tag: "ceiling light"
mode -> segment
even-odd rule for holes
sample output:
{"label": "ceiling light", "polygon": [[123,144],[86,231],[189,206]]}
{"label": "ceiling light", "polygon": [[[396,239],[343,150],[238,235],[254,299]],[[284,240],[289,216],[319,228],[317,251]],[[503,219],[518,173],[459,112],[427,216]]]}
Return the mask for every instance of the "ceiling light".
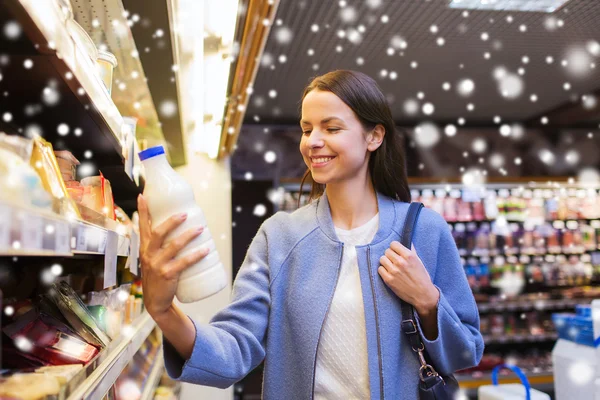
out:
{"label": "ceiling light", "polygon": [[564,6],[569,0],[452,0],[449,4],[449,8],[462,9],[485,10],[512,11],[533,12],[543,12],[552,13]]}

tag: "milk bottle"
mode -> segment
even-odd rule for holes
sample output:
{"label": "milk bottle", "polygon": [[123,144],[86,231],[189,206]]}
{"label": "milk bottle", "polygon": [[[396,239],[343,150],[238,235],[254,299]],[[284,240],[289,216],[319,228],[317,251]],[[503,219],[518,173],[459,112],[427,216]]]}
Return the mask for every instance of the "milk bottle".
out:
{"label": "milk bottle", "polygon": [[179,278],[176,294],[177,299],[184,304],[200,300],[217,293],[226,286],[226,274],[217,252],[215,243],[207,226],[205,217],[200,207],[196,204],[192,188],[169,164],[162,146],[156,146],[140,152],[139,155],[146,171],[146,181],[143,195],[147,202],[153,228],[157,227],[174,214],[187,213],[187,219],[166,237],[165,244],[186,231],[201,226],[205,227],[203,233],[192,241],[177,254],[176,258],[183,257],[195,251],[205,248],[209,249],[208,255],[194,265],[183,271]]}

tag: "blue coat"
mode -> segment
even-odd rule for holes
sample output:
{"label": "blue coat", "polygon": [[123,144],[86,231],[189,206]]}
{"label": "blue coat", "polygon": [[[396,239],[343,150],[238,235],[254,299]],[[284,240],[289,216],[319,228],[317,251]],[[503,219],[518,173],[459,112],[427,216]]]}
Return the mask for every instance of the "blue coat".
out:
{"label": "blue coat", "polygon": [[[313,398],[317,349],[320,335],[336,285],[344,246],[336,236],[327,197],[323,195],[320,199],[290,214],[279,212],[264,222],[252,242],[234,283],[232,303],[215,315],[209,324],[194,323],[197,333],[192,355],[189,360],[183,360],[166,340],[163,351],[167,370],[172,378],[196,384],[226,388],[240,380],[264,360],[263,398],[267,400]],[[398,239],[409,204],[378,194],[379,228],[371,244],[356,247],[365,312],[371,399],[409,400],[418,399],[418,360],[401,331],[401,313],[399,300],[378,274],[379,260],[392,241]],[[482,357],[484,346],[480,332],[478,310],[464,272],[456,246],[446,222],[440,215],[429,209],[422,209],[412,242],[419,256],[441,294],[438,306],[438,337],[432,341],[423,338],[426,349],[439,373],[445,374],[477,365]]]}

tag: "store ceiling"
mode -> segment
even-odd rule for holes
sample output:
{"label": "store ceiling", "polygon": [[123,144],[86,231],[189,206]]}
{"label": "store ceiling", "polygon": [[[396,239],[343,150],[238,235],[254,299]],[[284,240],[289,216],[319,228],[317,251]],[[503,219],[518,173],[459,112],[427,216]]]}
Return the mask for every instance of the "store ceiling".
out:
{"label": "store ceiling", "polygon": [[[468,125],[491,126],[495,115],[500,115],[504,121],[539,121],[541,116],[548,115],[551,125],[560,119],[561,123],[597,127],[600,120],[600,105],[587,109],[582,107],[581,96],[596,92],[600,98],[600,49],[585,46],[591,39],[600,42],[600,0],[573,0],[554,14],[526,12],[472,11],[465,18],[463,11],[447,8],[448,0],[347,0],[343,9],[337,1],[307,0],[281,0],[276,20],[280,20],[272,29],[254,86],[254,93],[246,112],[246,122],[253,123],[259,117],[261,123],[297,124],[298,106],[303,88],[313,76],[335,69],[355,69],[375,77],[390,101],[394,117],[401,126],[428,119],[440,122],[454,122],[462,116]],[[512,101],[502,97],[493,72],[499,65],[518,77],[518,68],[524,68],[522,95]],[[421,106],[429,101],[435,108],[433,115],[409,115],[403,110],[406,99],[418,100]],[[357,29],[361,24],[365,28],[361,43],[355,44],[337,35],[339,30]],[[467,77],[476,85],[471,97],[463,97],[457,93],[458,82]],[[396,49],[391,57],[386,53],[394,36],[399,36],[407,42],[406,50]],[[570,73],[578,67],[584,70],[580,77]],[[442,88],[443,82],[449,82],[453,87],[448,92]],[[396,80],[389,79],[392,70],[398,75]],[[313,23],[319,26],[318,33],[311,30]],[[444,38],[444,46],[438,45],[437,38]],[[388,70],[388,76],[384,79],[379,72]],[[560,64],[563,59],[571,62],[567,67]],[[268,96],[273,89],[278,93],[275,98]],[[431,33],[432,24],[438,27],[437,33]],[[390,19],[386,24],[381,21],[385,14]],[[424,92],[423,100],[417,99],[418,92]],[[555,60],[550,65],[546,60],[549,55]],[[474,105],[474,111],[466,110],[469,103]],[[356,64],[359,57],[365,61],[363,65]],[[588,97],[588,107],[594,103],[593,98]],[[415,68],[410,67],[413,60],[419,65]],[[531,101],[531,95],[537,95],[537,101]],[[567,91],[564,87],[565,82],[571,86]],[[484,55],[487,51],[491,55],[488,60]],[[336,46],[341,46],[341,52],[336,52]],[[285,62],[281,63],[280,56],[285,56]],[[308,56],[309,48],[315,53]]]}

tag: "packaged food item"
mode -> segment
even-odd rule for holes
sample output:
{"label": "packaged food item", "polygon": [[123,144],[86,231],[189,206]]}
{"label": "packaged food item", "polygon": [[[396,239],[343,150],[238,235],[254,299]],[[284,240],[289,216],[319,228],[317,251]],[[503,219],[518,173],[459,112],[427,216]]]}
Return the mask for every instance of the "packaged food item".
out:
{"label": "packaged food item", "polygon": [[81,204],[86,207],[91,209],[105,216],[110,219],[115,220],[114,202],[110,182],[101,175],[84,178],[80,181],[84,189]]}
{"label": "packaged food item", "polygon": [[176,295],[179,301],[186,303],[197,301],[210,296],[222,290],[227,284],[227,278],[213,239],[209,229],[202,209],[196,204],[192,188],[168,163],[162,145],[140,152],[140,158],[144,164],[146,175],[146,183],[144,192],[154,228],[176,213],[187,213],[187,219],[166,238],[167,243],[191,228],[205,226],[203,233],[187,245],[176,257],[182,257],[198,250],[205,248],[209,249],[209,254],[194,265],[182,272],[179,279]]}
{"label": "packaged food item", "polygon": [[16,135],[10,135],[0,132],[0,149],[3,149],[18,156],[24,162],[29,163],[33,149],[33,141]]}
{"label": "packaged food item", "polygon": [[49,297],[58,307],[60,311],[69,323],[75,330],[80,335],[89,343],[95,346],[104,347],[110,342],[110,338],[98,326],[93,317],[79,297],[67,283],[61,281],[52,285],[52,290],[49,291]]}
{"label": "packaged food item", "polygon": [[15,154],[5,149],[0,147],[0,188],[0,198],[15,204],[28,205],[48,209],[52,209],[52,198],[46,191],[43,186],[40,178],[36,172],[30,165]]}
{"label": "packaged food item", "polygon": [[63,150],[65,151],[54,151],[61,174],[64,182],[66,183],[71,181],[75,181],[76,177],[76,166],[80,164],[79,160],[76,159],[70,151]]}
{"label": "packaged food item", "polygon": [[51,366],[47,366],[36,369],[35,372],[38,374],[42,374],[53,377],[58,380],[59,384],[64,385],[71,381],[83,368],[83,364],[69,364],[71,365]]}
{"label": "packaged food item", "polygon": [[49,375],[32,373],[30,374],[15,374],[3,382],[0,382],[0,397],[4,398],[26,400],[37,400],[45,398],[47,396],[54,396],[59,394],[60,390],[60,386],[59,381],[54,377]]}
{"label": "packaged food item", "polygon": [[59,167],[53,151],[52,145],[40,137],[33,138],[33,149],[30,164],[36,171],[40,177],[44,188],[47,192],[60,201],[61,209],[60,211],[62,215],[79,218],[82,218],[76,206],[67,193],[66,187],[62,179]]}
{"label": "packaged food item", "polygon": [[58,365],[89,362],[98,352],[97,348],[64,331],[53,325],[48,323],[49,319],[43,320],[38,311],[34,309],[29,312],[15,322],[5,327],[3,331],[12,339],[19,350],[28,353],[42,361],[48,365]]}
{"label": "packaged food item", "polygon": [[107,51],[98,50],[97,55],[97,69],[98,73],[104,84],[110,96],[112,92],[113,69],[117,67],[117,60],[115,56],[111,53]]}

